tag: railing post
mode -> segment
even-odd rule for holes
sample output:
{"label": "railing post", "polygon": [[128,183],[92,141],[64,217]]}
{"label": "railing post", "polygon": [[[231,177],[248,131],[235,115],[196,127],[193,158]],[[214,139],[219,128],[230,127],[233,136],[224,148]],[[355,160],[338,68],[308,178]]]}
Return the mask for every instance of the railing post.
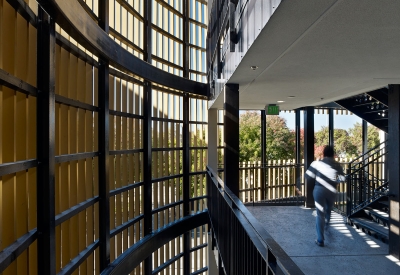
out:
{"label": "railing post", "polygon": [[346,208],[346,216],[349,217],[351,213],[352,203],[352,190],[351,186],[352,182],[350,172],[351,174],[351,171],[350,164],[347,170],[347,175],[348,175],[346,183],[346,193],[347,197]]}
{"label": "railing post", "polygon": [[253,172],[252,179],[253,179],[251,183],[252,183],[253,191],[253,205],[254,207],[255,199],[255,193],[256,189],[255,182],[255,171],[256,167],[254,163],[253,164]]}
{"label": "railing post", "polygon": [[362,172],[363,170],[363,176],[362,181],[360,181],[359,201],[362,202],[367,198],[367,194],[366,194],[368,186],[369,186],[369,182],[368,169],[369,171],[368,164],[368,155],[364,155],[368,152],[368,126],[367,121],[363,120],[362,121],[362,147],[363,161],[362,163],[363,167]]}

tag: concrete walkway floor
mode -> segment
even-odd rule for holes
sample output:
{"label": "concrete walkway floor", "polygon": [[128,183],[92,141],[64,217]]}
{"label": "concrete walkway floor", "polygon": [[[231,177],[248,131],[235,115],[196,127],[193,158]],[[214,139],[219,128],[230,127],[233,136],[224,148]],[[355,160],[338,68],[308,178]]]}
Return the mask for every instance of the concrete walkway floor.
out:
{"label": "concrete walkway floor", "polygon": [[377,239],[357,229],[346,224],[344,217],[332,211],[331,225],[329,230],[325,234],[325,247],[320,247],[315,244],[316,235],[315,224],[315,210],[296,206],[250,206],[246,206],[253,215],[264,227],[267,231],[285,251],[306,275],[333,275],[338,274],[342,275],[346,274],[359,275],[377,274],[400,275],[400,261],[388,254],[388,245]]}

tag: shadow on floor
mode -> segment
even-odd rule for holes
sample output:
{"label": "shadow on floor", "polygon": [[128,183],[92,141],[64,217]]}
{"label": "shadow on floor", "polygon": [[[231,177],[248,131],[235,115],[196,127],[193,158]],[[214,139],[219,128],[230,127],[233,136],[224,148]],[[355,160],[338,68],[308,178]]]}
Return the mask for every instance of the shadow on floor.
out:
{"label": "shadow on floor", "polygon": [[364,275],[371,274],[400,274],[400,261],[388,254],[388,245],[377,239],[357,229],[346,224],[344,217],[334,212],[332,213],[330,229],[325,233],[325,247],[320,247],[315,244],[316,235],[315,226],[315,210],[296,206],[247,206],[252,215],[262,224],[267,231],[293,260],[306,275],[323,275],[327,274],[331,275],[340,274]]}

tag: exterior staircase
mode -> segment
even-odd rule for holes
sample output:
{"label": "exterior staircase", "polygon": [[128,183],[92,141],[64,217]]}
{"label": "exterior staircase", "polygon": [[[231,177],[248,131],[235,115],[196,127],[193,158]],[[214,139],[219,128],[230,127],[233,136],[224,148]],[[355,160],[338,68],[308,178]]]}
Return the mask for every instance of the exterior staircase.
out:
{"label": "exterior staircase", "polygon": [[369,235],[376,237],[384,242],[388,242],[389,228],[389,215],[388,196],[381,196],[379,198],[348,217],[348,223],[353,226],[361,230]]}
{"label": "exterior staircase", "polygon": [[337,104],[346,109],[373,125],[387,133],[388,131],[388,88],[382,88],[377,90],[376,90],[336,101]]}
{"label": "exterior staircase", "polygon": [[378,174],[384,175],[385,165],[385,158],[387,153],[386,148],[386,142],[384,142],[363,155],[351,162],[347,171],[347,220],[349,224],[372,236],[374,236],[384,242],[388,242],[389,230],[389,182],[381,177],[375,176]]}

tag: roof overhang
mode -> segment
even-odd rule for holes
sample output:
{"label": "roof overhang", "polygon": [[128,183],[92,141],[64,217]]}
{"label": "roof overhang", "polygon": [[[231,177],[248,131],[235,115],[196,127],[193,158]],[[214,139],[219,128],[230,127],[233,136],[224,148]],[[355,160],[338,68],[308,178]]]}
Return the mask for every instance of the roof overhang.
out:
{"label": "roof overhang", "polygon": [[[286,0],[281,3],[245,55],[227,83],[239,83],[240,99],[240,109],[262,110],[267,104],[278,104],[281,110],[290,110],[306,106],[317,106],[360,93],[377,89],[392,84],[400,84],[400,15],[400,0],[323,0],[292,1]],[[213,103],[212,108],[223,108],[223,92]],[[250,66],[258,66],[257,70],[252,70]]]}

